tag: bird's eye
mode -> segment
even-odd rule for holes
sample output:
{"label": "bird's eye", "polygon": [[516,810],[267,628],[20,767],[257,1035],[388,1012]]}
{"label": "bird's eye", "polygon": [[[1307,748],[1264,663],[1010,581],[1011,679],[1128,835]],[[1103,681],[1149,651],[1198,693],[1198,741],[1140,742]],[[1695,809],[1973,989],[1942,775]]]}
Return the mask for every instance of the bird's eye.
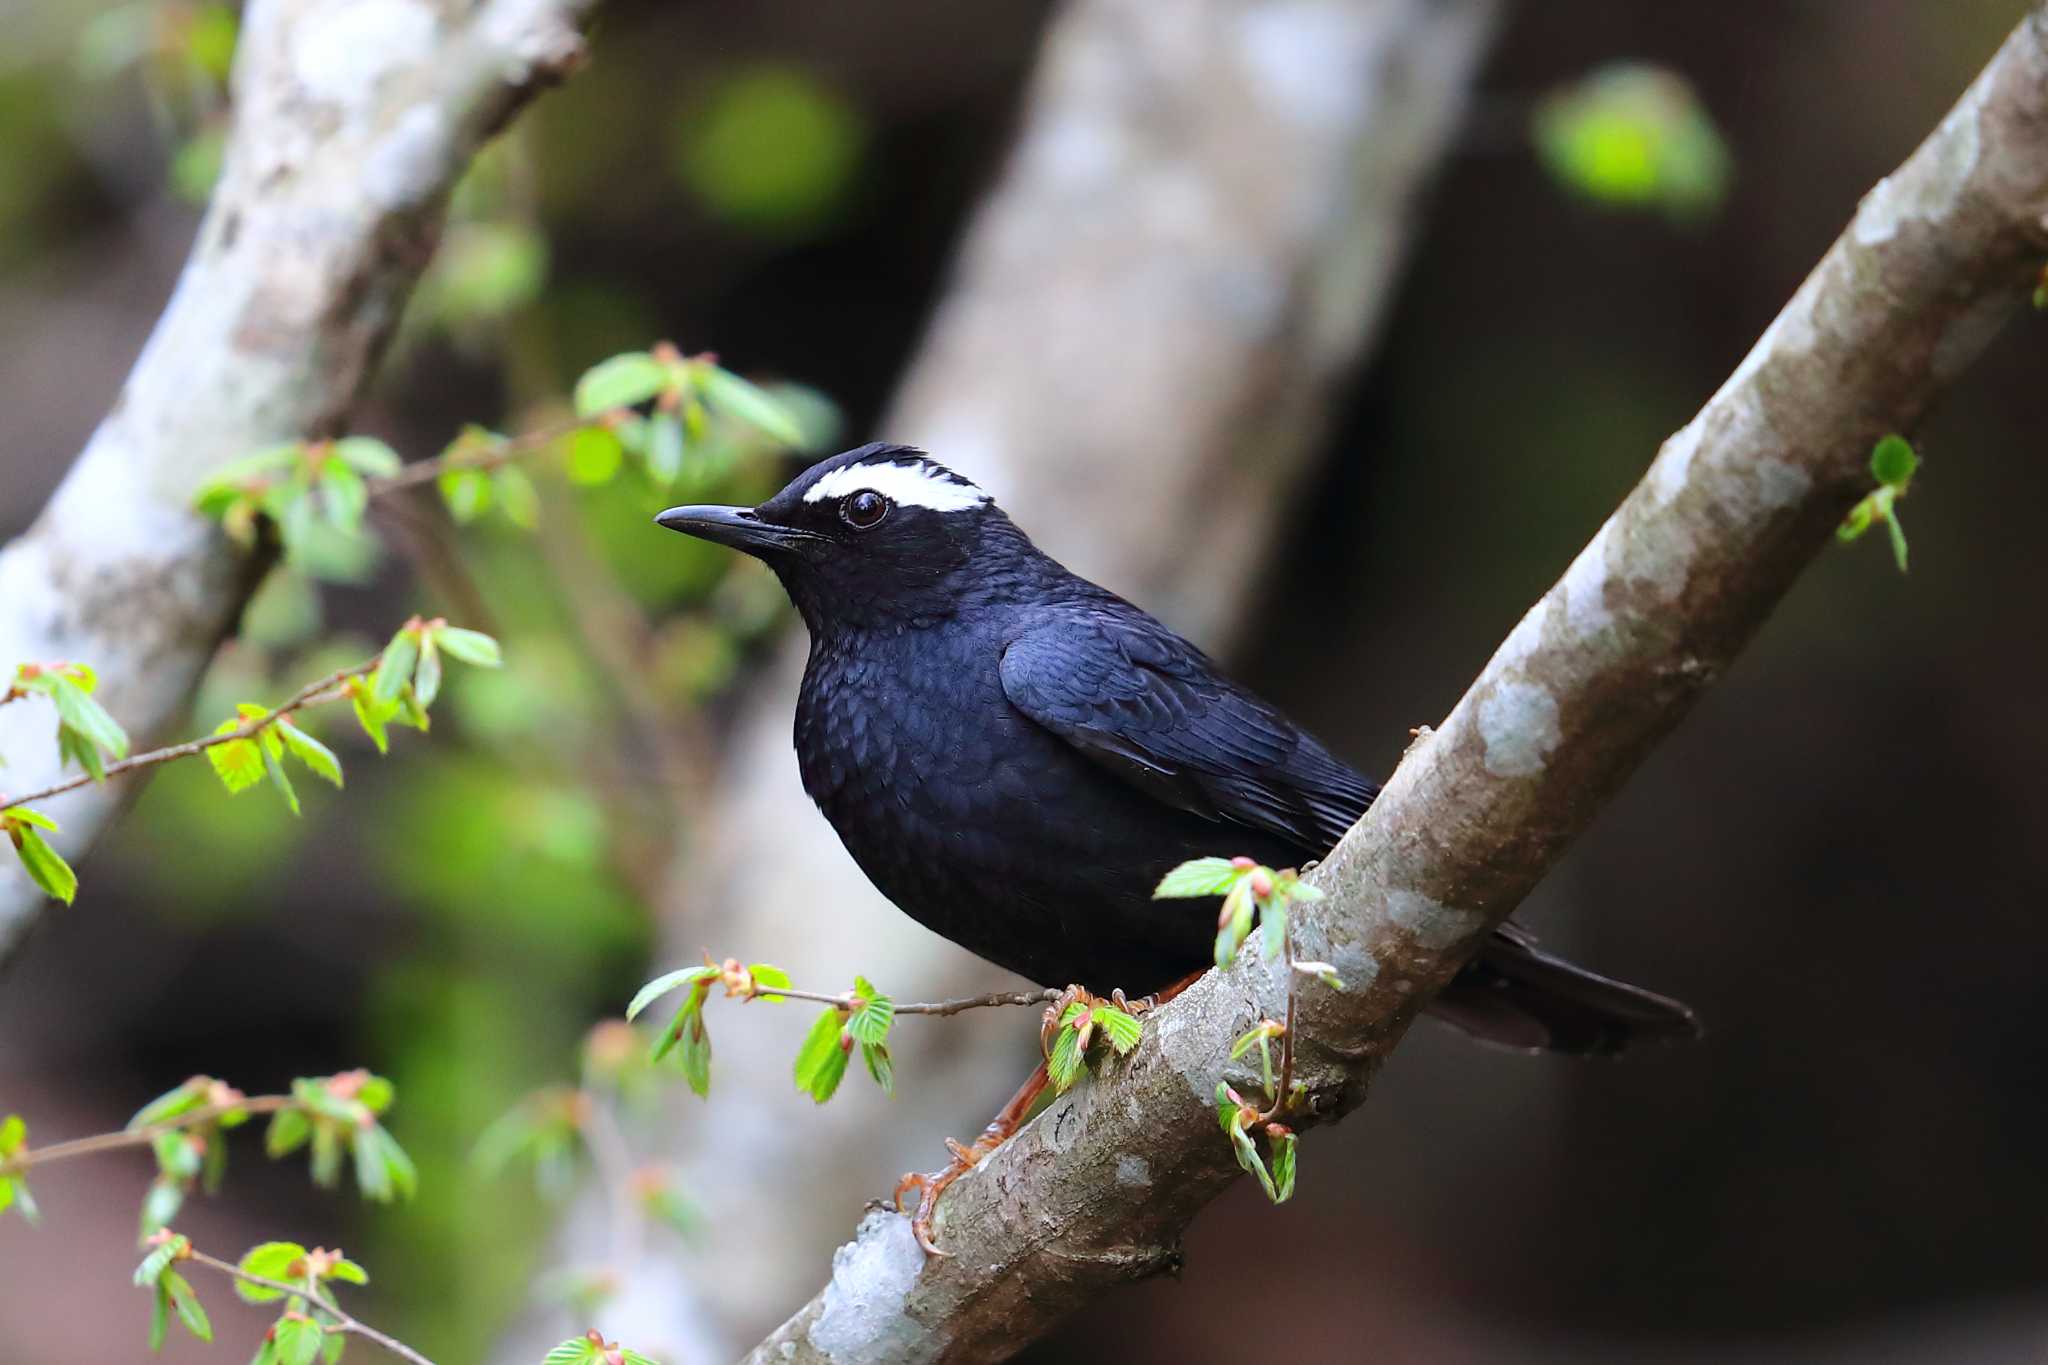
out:
{"label": "bird's eye", "polygon": [[847,496],[841,503],[840,511],[843,521],[857,529],[869,529],[881,522],[891,507],[889,500],[873,490],[863,490]]}

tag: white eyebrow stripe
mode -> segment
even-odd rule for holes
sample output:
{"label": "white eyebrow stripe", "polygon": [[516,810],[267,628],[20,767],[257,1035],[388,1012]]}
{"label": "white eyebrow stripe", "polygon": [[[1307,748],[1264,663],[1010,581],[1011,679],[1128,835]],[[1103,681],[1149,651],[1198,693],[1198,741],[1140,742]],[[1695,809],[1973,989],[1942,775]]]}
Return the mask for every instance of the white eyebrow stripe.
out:
{"label": "white eyebrow stripe", "polygon": [[804,493],[803,501],[808,504],[833,499],[864,490],[875,491],[899,505],[920,507],[940,512],[962,511],[982,506],[991,500],[986,492],[924,462],[908,463],[851,464],[828,472]]}

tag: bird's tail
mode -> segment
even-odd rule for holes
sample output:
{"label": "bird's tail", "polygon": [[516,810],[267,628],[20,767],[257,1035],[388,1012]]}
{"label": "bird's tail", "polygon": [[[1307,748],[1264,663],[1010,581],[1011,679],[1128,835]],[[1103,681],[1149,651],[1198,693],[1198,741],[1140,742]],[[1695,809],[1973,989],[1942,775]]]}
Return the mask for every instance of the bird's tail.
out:
{"label": "bird's tail", "polygon": [[1596,974],[1538,949],[1530,935],[1511,925],[1502,927],[1430,1005],[1431,1013],[1479,1040],[1522,1051],[1611,1056],[1645,1043],[1698,1037],[1702,1030],[1692,1010],[1676,1000]]}

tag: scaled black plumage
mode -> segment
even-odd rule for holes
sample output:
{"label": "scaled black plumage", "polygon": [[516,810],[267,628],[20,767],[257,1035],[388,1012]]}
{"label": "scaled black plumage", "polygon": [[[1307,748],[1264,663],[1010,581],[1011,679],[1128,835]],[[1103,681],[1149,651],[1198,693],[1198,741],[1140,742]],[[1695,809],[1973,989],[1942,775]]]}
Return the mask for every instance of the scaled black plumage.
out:
{"label": "scaled black plumage", "polygon": [[[810,630],[811,650],[798,701],[795,740],[804,785],[866,874],[899,908],[970,951],[1041,983],[1149,993],[1200,969],[1211,957],[1212,905],[1150,898],[1162,872],[1193,856],[1247,854],[1272,866],[1297,865],[1327,852],[1379,790],[1273,707],[1222,674],[1199,650],[1140,609],[1047,558],[978,487],[910,447],[871,444],[818,463],[757,509],[685,507],[662,513],[660,524],[756,554],[778,574]],[[1431,1007],[1470,1033],[1510,1047],[1612,1054],[1634,1042],[1696,1031],[1685,1006],[1546,955],[1512,925],[1497,933]]]}

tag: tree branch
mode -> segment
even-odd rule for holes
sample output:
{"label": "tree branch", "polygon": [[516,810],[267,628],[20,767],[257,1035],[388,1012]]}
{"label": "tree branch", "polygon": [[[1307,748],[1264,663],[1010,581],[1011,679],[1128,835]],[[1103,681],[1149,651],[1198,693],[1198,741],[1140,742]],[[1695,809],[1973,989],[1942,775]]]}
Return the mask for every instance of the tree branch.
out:
{"label": "tree branch", "polygon": [[[583,52],[578,28],[598,0],[254,0],[246,9],[234,77],[234,119],[221,178],[176,291],[110,411],[35,525],[0,552],[0,661],[54,658],[89,660],[101,676],[100,700],[141,743],[154,742],[180,717],[199,674],[251,591],[260,562],[238,554],[190,505],[209,470],[267,445],[336,431],[363,390],[406,296],[431,254],[448,191],[473,154],[530,96],[569,73]],[[46,787],[64,775],[53,737],[24,707],[0,710],[0,745],[17,788]],[[118,793],[96,787],[63,797],[59,850],[75,857],[117,807]],[[46,903],[20,871],[0,865],[0,959],[12,952]]]}
{"label": "tree branch", "polygon": [[[1296,1070],[1310,1096],[1294,1127],[1334,1119],[1362,1102],[1377,1067],[1427,1001],[1492,927],[1503,920],[1753,634],[1870,483],[1866,460],[1877,437],[1911,427],[2026,296],[2048,246],[2048,34],[2037,8],[1913,158],[1866,197],[1852,222],[1748,356],[1693,421],[1665,443],[1645,478],[1499,649],[1442,726],[1414,745],[1371,810],[1311,876],[1328,899],[1296,912],[1300,952],[1332,962],[1350,984],[1344,992],[1303,988]],[[951,1256],[926,1262],[902,1216],[874,1212],[834,1258],[831,1283],[753,1353],[758,1362],[1003,1359],[1104,1289],[1167,1267],[1188,1220],[1239,1175],[1214,1119],[1217,1082],[1249,1080],[1225,1061],[1232,1037],[1279,1008],[1288,983],[1248,952],[1228,972],[1212,973],[1155,1017],[1134,1056],[1063,1098],[958,1184],[942,1206],[939,1239]]]}

